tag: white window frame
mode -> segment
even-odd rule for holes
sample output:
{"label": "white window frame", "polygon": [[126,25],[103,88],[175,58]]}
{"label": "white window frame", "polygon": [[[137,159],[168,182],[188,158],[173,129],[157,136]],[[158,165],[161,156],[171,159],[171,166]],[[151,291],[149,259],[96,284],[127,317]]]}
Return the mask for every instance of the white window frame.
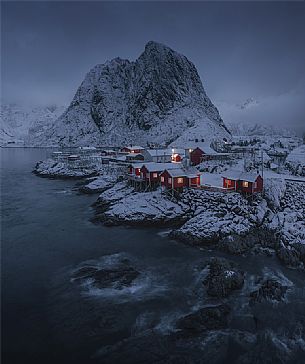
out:
{"label": "white window frame", "polygon": [[170,176],[168,179],[168,183],[171,184],[172,182],[172,178]]}

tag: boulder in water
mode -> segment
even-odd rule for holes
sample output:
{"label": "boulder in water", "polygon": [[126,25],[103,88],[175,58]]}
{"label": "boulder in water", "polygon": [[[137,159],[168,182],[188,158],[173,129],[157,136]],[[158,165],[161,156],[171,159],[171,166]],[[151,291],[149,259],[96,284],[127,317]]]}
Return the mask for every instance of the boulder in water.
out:
{"label": "boulder in water", "polygon": [[197,335],[205,331],[214,330],[218,330],[226,328],[228,324],[228,315],[230,311],[230,306],[223,304],[216,306],[211,306],[202,308],[197,311],[179,319],[176,326],[185,335]]}
{"label": "boulder in water", "polygon": [[140,273],[132,267],[124,260],[113,266],[109,267],[102,268],[95,266],[88,266],[82,267],[74,273],[72,277],[73,281],[76,281],[82,283],[89,280],[91,281],[93,286],[100,289],[107,288],[123,289],[124,287],[128,287],[132,285],[133,281],[138,277]]}
{"label": "boulder in water", "polygon": [[250,294],[250,304],[259,303],[270,300],[273,301],[283,301],[288,287],[281,284],[281,283],[274,279],[268,279],[263,282],[258,290],[254,291]]}
{"label": "boulder in water", "polygon": [[226,297],[234,290],[242,288],[244,281],[244,272],[240,271],[233,263],[226,260],[222,258],[212,258],[208,264],[209,268],[209,273],[203,283],[207,287],[207,291],[208,295],[215,297]]}

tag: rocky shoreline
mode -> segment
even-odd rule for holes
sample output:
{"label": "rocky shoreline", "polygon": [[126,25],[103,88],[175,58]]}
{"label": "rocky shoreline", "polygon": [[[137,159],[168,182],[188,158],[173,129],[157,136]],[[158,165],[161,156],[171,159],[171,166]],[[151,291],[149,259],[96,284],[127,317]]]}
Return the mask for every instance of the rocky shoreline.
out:
{"label": "rocky shoreline", "polygon": [[78,171],[77,175],[51,160],[38,163],[35,169],[35,173],[44,177],[71,178],[84,180],[79,187],[80,193],[99,194],[97,201],[93,205],[95,212],[92,221],[96,223],[100,222],[107,226],[129,225],[135,227],[143,226],[148,227],[171,227],[170,237],[187,244],[202,248],[214,248],[234,255],[261,254],[269,256],[276,256],[284,265],[294,268],[304,268],[305,261],[305,185],[301,183],[270,179],[266,181],[264,196],[259,196],[252,200],[247,199],[238,193],[226,193],[192,189],[184,191],[177,199],[159,190],[147,192],[137,192],[124,181],[117,181],[116,171],[94,170],[88,170]]}

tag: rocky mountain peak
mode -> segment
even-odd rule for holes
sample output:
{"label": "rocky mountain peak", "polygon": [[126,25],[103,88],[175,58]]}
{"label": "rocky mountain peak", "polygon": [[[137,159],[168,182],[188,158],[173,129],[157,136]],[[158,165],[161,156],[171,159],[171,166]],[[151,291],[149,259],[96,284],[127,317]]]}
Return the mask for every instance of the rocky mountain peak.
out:
{"label": "rocky mountain peak", "polygon": [[[168,143],[173,141],[194,125],[205,126],[209,123],[214,127],[206,128],[211,139],[220,137],[228,133],[217,110],[206,94],[195,66],[184,56],[164,45],[150,40],[146,45],[144,51],[136,61],[132,62],[118,57],[94,67],[86,76],[67,110],[58,120],[47,136],[48,140],[59,141],[66,145],[79,145],[91,143],[107,145],[120,144],[127,142],[144,143],[151,141],[162,143]],[[195,129],[204,132],[204,128]]]}

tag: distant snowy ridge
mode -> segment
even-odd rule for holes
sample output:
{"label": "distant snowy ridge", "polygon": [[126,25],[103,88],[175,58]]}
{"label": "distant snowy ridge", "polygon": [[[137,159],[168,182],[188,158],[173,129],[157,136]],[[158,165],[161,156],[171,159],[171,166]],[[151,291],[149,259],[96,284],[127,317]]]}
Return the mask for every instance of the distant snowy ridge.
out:
{"label": "distant snowy ridge", "polygon": [[226,121],[226,125],[233,135],[238,136],[267,136],[290,137],[294,137],[300,133],[292,128],[283,127],[283,125],[278,123],[278,120],[273,118],[269,119],[270,115],[270,108],[272,108],[272,103],[269,104],[268,100],[256,100],[252,98],[249,98],[244,101],[236,104],[223,101],[216,101],[215,103],[220,111],[221,114]]}
{"label": "distant snowy ridge", "polygon": [[61,106],[52,105],[43,107],[24,107],[14,104],[1,104],[0,115],[1,120],[0,137],[0,145],[2,146],[20,144],[30,145],[35,143],[35,139],[37,138],[48,129],[63,112],[65,108]]}
{"label": "distant snowy ridge", "polygon": [[199,137],[211,140],[230,136],[229,132],[222,120],[217,109],[206,94],[195,66],[184,56],[161,44],[154,42],[148,42],[144,51],[137,60],[133,62],[117,58],[94,67],[86,76],[76,93],[69,107],[50,129],[37,138],[36,143],[40,145],[50,144],[59,144],[64,146],[77,145],[116,145],[130,143],[144,144],[148,142],[163,143],[167,144],[181,136],[193,127],[200,131]]}
{"label": "distant snowy ridge", "polygon": [[286,128],[280,127],[281,128],[271,125],[264,125],[259,123],[247,122],[246,121],[239,123],[232,123],[228,122],[227,125],[233,135],[238,136],[257,136],[290,137],[295,137],[296,133],[292,130]]}

